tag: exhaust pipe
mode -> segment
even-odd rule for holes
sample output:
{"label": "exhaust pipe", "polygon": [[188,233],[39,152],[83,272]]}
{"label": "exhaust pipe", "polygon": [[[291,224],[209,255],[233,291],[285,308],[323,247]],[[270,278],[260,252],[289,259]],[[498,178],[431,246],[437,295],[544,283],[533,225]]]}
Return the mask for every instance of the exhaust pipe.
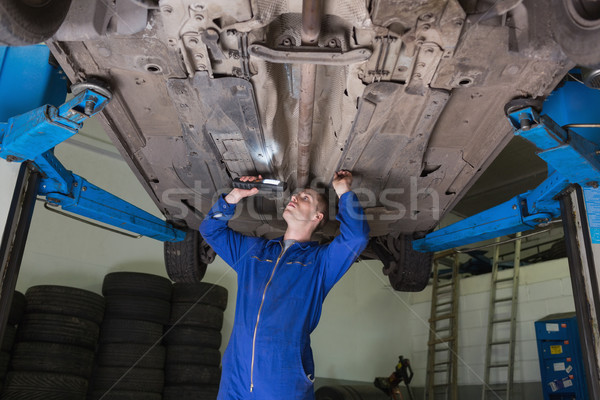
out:
{"label": "exhaust pipe", "polygon": [[600,69],[596,68],[595,69],[585,68],[581,67],[581,71],[583,83],[587,86],[593,89],[600,89]]}
{"label": "exhaust pipe", "polygon": [[[301,77],[299,101],[298,146],[297,188],[304,188],[308,183],[310,164],[310,158],[314,109],[316,73],[316,64],[301,64]],[[321,22],[321,14],[322,4],[321,0],[303,0],[302,13],[302,27],[301,38],[303,46],[316,46],[320,32]]]}

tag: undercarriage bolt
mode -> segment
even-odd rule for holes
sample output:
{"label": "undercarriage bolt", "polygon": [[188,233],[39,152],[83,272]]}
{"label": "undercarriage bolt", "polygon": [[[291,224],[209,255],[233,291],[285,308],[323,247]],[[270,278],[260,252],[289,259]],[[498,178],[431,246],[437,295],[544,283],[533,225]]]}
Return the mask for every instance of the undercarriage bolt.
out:
{"label": "undercarriage bolt", "polygon": [[96,100],[93,99],[95,98],[91,98],[87,100],[86,100],[84,112],[86,115],[91,116],[93,112],[96,105]]}
{"label": "undercarriage bolt", "polygon": [[529,118],[528,114],[524,113],[520,114],[519,115],[519,122],[521,126],[521,129],[525,130],[529,130],[531,128],[532,122]]}

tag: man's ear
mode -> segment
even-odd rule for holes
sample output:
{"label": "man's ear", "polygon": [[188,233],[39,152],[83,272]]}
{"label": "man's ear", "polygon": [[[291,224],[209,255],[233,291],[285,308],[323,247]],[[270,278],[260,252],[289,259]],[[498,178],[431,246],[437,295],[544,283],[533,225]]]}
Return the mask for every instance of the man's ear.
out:
{"label": "man's ear", "polygon": [[317,212],[314,218],[316,220],[319,222],[321,222],[322,221],[324,217],[324,213],[320,212]]}

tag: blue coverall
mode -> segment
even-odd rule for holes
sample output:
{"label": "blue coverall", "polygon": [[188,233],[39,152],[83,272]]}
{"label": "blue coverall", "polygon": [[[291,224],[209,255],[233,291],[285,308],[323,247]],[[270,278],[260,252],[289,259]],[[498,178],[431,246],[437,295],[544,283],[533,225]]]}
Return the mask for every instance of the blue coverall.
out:
{"label": "blue coverall", "polygon": [[341,222],[340,233],[330,244],[320,245],[316,242],[296,242],[283,252],[283,237],[271,240],[243,235],[228,228],[227,222],[234,214],[235,206],[227,203],[222,195],[201,224],[200,231],[203,237],[222,258],[237,272],[238,290],[234,326],[222,363],[222,374],[218,400],[233,400],[252,399],[261,400],[314,399],[314,365],[310,341],[310,334],[318,324],[324,299],[333,286],[345,273],[367,245],[369,228],[362,209],[354,192],[346,192],[340,197],[337,218]]}

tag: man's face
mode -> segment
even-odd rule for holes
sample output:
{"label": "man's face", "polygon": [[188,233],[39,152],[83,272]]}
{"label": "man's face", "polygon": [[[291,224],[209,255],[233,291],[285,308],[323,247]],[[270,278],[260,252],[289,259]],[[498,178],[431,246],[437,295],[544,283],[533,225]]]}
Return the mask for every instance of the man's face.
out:
{"label": "man's face", "polygon": [[294,195],[293,194],[290,201],[285,208],[283,214],[284,219],[289,223],[293,221],[303,221],[308,222],[314,220],[315,216],[319,214],[317,210],[318,200],[316,191],[309,189],[305,189]]}

